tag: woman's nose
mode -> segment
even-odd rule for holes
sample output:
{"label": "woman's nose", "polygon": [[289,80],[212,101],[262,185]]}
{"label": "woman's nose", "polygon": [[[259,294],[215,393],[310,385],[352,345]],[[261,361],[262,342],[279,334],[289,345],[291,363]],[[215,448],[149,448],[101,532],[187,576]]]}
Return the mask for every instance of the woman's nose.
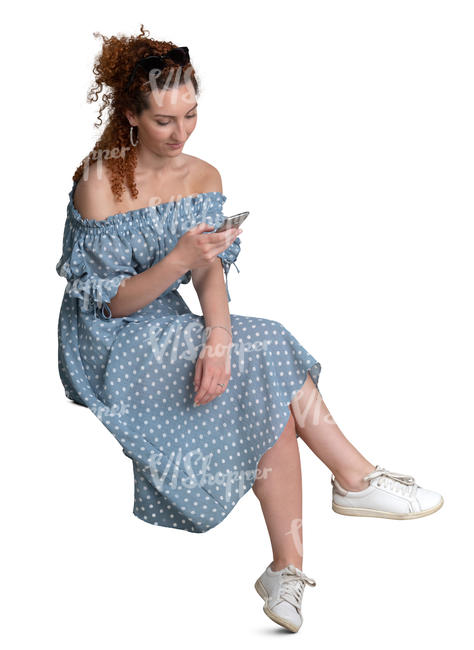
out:
{"label": "woman's nose", "polygon": [[185,124],[177,124],[175,129],[174,132],[174,136],[177,141],[182,142],[187,139],[186,138],[186,131],[184,125]]}

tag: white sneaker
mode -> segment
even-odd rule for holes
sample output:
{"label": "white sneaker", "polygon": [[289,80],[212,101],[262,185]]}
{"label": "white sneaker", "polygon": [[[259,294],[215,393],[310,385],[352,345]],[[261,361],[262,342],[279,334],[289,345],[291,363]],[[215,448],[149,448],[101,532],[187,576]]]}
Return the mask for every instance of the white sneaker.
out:
{"label": "white sneaker", "polygon": [[332,492],[332,508],[336,513],[346,515],[377,517],[393,519],[409,519],[421,517],[431,514],[440,509],[444,502],[443,497],[436,492],[425,489],[416,484],[414,477],[389,471],[377,465],[375,470],[364,477],[370,483],[366,489],[359,491],[347,491],[338,482],[331,474]]}
{"label": "white sneaker", "polygon": [[317,583],[292,564],[278,571],[273,571],[270,564],[254,584],[258,594],[266,601],[262,609],[268,617],[280,625],[293,632],[297,632],[301,626],[303,621],[301,610],[303,593],[306,584],[314,587]]}

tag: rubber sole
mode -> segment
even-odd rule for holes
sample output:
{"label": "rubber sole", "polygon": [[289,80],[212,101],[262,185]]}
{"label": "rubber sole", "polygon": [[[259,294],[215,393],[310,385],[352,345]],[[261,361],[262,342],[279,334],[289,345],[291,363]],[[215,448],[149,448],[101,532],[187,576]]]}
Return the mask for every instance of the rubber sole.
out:
{"label": "rubber sole", "polygon": [[368,517],[375,517],[401,520],[418,518],[430,515],[439,510],[445,501],[442,497],[439,504],[428,510],[412,513],[394,513],[370,509],[357,508],[340,506],[333,501],[332,506],[333,511],[342,515]]}
{"label": "rubber sole", "polygon": [[257,592],[262,598],[265,602],[263,610],[268,617],[273,621],[287,629],[292,632],[298,632],[301,626],[297,627],[293,625],[289,622],[273,613],[267,606],[268,600],[268,594],[264,586],[259,579],[255,583],[255,588]]}

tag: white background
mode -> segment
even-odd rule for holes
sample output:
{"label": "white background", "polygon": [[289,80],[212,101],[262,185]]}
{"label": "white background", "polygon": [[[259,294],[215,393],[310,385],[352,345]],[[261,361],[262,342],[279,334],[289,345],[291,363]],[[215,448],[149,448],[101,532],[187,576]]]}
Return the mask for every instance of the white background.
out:
{"label": "white background", "polygon": [[[184,150],[215,165],[222,175],[226,214],[250,210],[243,228],[241,255],[229,274],[230,312],[271,318],[282,322],[321,363],[320,390],[340,429],[372,463],[415,476],[419,485],[443,493],[446,505],[432,516],[409,521],[343,517],[331,511],[330,470],[300,441],[304,486],[304,571],[318,583],[305,589],[303,626],[292,642],[304,647],[444,648],[470,637],[472,485],[473,385],[472,243],[473,193],[473,3],[456,1],[249,2],[227,3],[182,1],[178,3],[104,2],[18,4],[5,21],[2,41],[3,81],[3,289],[3,536],[4,648],[163,648],[170,644],[218,646],[257,642],[267,648],[288,634],[265,616],[253,583],[273,558],[259,503],[251,490],[220,525],[202,535],[151,526],[133,516],[133,467],[111,434],[91,412],[67,401],[57,373],[57,318],[66,280],[56,275],[72,175],[99,135],[94,125],[100,102],[87,105],[86,94],[93,81],[92,66],[102,41],[92,33],[137,35],[142,21],[153,38],[188,46],[201,83],[197,126]],[[191,283],[180,290],[194,312],[200,307]]]}

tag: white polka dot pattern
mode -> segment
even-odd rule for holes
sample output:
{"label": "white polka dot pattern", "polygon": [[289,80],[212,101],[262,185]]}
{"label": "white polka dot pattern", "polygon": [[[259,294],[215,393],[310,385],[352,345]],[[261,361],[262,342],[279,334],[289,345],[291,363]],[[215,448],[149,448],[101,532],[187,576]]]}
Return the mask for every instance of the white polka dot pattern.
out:
{"label": "white polka dot pattern", "polygon": [[[321,365],[282,324],[274,320],[231,314],[233,345],[231,355],[231,377],[225,392],[208,403],[193,407],[195,363],[203,342],[204,318],[191,312],[177,289],[192,278],[188,271],[153,302],[125,318],[111,318],[108,305],[123,279],[141,272],[169,253],[183,233],[203,220],[217,227],[223,222],[222,206],[227,197],[218,192],[209,192],[148,208],[113,215],[102,221],[84,221],[73,205],[74,186],[70,193],[61,258],[56,271],[68,280],[58,321],[58,370],[67,397],[90,408],[121,445],[124,454],[132,460],[134,476],[134,514],[147,523],[199,533],[215,528],[253,486],[260,457],[278,440],[290,416],[289,404],[309,374],[317,386]],[[219,256],[226,271],[241,252],[239,238]]]}

